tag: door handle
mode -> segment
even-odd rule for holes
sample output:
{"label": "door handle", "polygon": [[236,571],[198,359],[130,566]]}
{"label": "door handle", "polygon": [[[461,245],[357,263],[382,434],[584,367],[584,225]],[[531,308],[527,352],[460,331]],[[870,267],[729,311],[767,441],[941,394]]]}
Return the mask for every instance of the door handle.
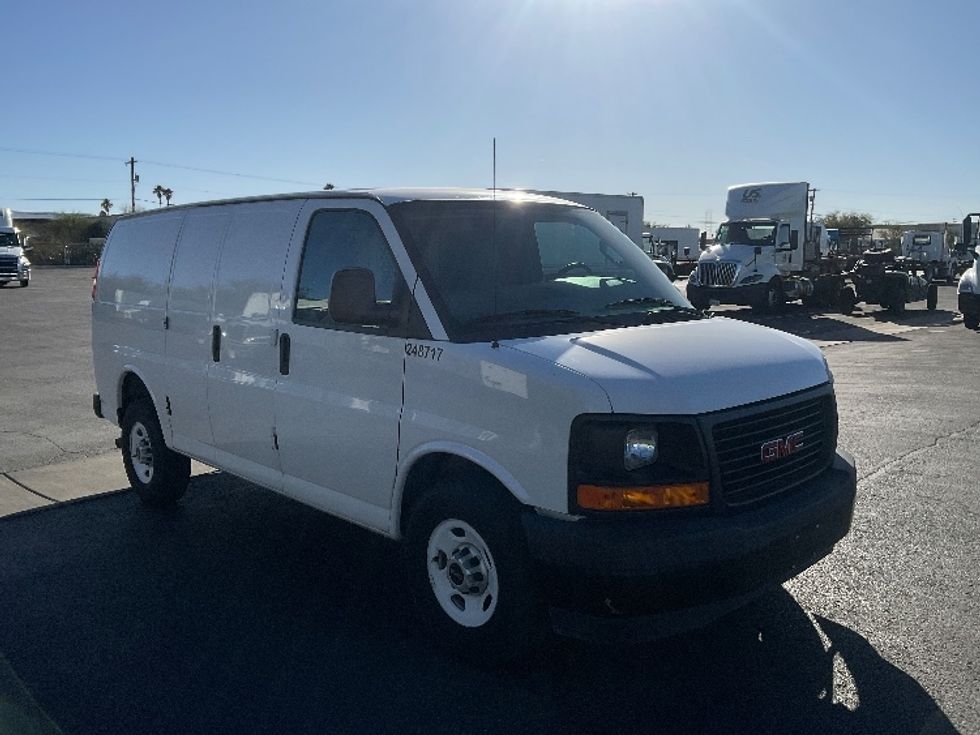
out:
{"label": "door handle", "polygon": [[221,332],[220,326],[214,325],[212,329],[212,336],[211,349],[213,362],[220,362]]}
{"label": "door handle", "polygon": [[289,375],[290,367],[290,351],[291,341],[288,334],[282,333],[279,337],[279,370],[282,375]]}

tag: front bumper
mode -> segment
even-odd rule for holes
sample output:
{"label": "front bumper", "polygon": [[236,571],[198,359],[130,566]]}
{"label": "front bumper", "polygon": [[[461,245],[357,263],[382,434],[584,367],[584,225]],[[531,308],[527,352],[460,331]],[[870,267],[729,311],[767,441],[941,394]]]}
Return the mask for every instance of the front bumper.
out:
{"label": "front bumper", "polygon": [[973,316],[980,315],[980,294],[972,293],[958,293],[958,310],[963,314]]}
{"label": "front bumper", "polygon": [[759,303],[765,300],[767,287],[767,283],[759,283],[742,286],[729,286],[731,287],[693,285],[689,283],[687,287],[688,299],[694,301],[699,298],[709,303],[712,299],[722,304],[746,305],[751,306]]}
{"label": "front bumper", "polygon": [[538,565],[539,577],[551,604],[552,625],[558,633],[576,638],[631,641],[656,638],[699,627],[741,606],[766,589],[786,581],[826,556],[850,528],[856,492],[856,473],[853,459],[839,451],[832,466],[819,476],[785,494],[749,510],[723,515],[561,520],[528,511],[523,517],[529,552]]}

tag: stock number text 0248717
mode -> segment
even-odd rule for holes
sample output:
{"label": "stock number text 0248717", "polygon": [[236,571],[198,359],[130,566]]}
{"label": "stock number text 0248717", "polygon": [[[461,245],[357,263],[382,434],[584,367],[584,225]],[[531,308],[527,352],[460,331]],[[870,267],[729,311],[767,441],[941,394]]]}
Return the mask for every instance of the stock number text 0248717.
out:
{"label": "stock number text 0248717", "polygon": [[411,356],[426,360],[439,361],[443,354],[443,348],[420,344],[410,343],[406,343],[405,348],[405,352],[407,356]]}

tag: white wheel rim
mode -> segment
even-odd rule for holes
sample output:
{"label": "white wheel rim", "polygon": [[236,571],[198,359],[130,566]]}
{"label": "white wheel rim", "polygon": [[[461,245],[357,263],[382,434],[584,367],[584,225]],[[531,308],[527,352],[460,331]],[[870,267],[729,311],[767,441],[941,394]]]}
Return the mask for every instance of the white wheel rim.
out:
{"label": "white wheel rim", "polygon": [[427,571],[432,590],[441,608],[455,622],[464,627],[473,628],[482,626],[492,618],[498,602],[499,585],[497,568],[486,542],[474,528],[464,521],[456,519],[448,519],[439,524],[430,534],[427,550]]}
{"label": "white wheel rim", "polygon": [[149,433],[145,426],[140,422],[135,422],[131,428],[129,439],[129,449],[131,462],[134,472],[142,483],[147,484],[152,480],[153,472],[153,456]]}

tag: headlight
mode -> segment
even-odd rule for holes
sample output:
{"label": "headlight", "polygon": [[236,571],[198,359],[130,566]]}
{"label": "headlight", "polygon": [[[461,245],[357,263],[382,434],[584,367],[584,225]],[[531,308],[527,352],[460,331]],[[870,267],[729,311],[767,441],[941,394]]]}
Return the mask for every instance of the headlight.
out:
{"label": "headlight", "polygon": [[569,450],[569,512],[658,510],[702,506],[709,502],[709,477],[704,447],[696,421],[673,418],[659,420],[646,416],[587,415],[578,417],[573,424]]}
{"label": "headlight", "polygon": [[655,428],[645,430],[631,430],[626,435],[624,450],[624,465],[626,470],[631,471],[653,464],[657,460],[658,448],[658,434]]}
{"label": "headlight", "polygon": [[761,274],[752,274],[743,278],[738,282],[742,285],[747,285],[759,282],[765,277]]}

